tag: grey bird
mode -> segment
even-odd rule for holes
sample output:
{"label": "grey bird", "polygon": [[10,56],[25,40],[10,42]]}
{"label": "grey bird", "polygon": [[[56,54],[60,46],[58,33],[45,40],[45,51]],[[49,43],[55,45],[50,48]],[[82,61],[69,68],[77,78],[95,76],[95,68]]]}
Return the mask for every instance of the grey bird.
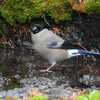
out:
{"label": "grey bird", "polygon": [[[81,55],[79,51],[77,50],[80,49],[82,50],[83,48],[78,45],[70,43],[69,41],[66,41],[59,36],[52,32],[52,31],[45,28],[41,31],[37,32],[39,31],[35,31],[37,30],[37,27],[33,27],[32,30],[34,32],[31,32],[31,36],[33,44],[32,47],[34,49],[44,58],[47,60],[48,60],[49,64],[51,64],[51,66],[49,66],[46,70],[42,70],[42,72],[47,72],[45,71],[49,72],[52,67],[58,62],[60,62],[64,60],[69,59],[69,58]],[[65,45],[67,45],[67,49],[66,51],[66,47]],[[65,50],[64,47],[64,45],[65,46]]]}

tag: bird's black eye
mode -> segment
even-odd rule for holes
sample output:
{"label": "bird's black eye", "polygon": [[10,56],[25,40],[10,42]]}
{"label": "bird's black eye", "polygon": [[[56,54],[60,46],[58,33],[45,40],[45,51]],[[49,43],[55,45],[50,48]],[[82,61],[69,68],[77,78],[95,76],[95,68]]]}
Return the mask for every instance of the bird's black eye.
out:
{"label": "bird's black eye", "polygon": [[30,27],[30,28],[33,33],[34,34],[38,34],[36,33],[40,32],[40,27],[36,26],[32,27],[34,26]]}

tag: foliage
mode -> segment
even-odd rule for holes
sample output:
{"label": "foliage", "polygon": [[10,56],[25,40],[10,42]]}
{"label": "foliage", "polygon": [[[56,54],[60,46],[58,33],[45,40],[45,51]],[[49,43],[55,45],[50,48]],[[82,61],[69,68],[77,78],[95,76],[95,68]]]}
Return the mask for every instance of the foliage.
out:
{"label": "foliage", "polygon": [[2,19],[0,19],[0,36],[6,35],[7,33],[7,23]]}
{"label": "foliage", "polygon": [[85,4],[86,2],[85,6],[86,12],[89,14],[96,13],[100,13],[100,0],[85,0]]}
{"label": "foliage", "polygon": [[6,20],[6,21],[12,25],[18,23],[24,23],[30,21],[32,18],[37,17],[43,16],[44,14],[48,14],[47,15],[52,17],[55,21],[64,20],[70,20],[71,18],[71,14],[68,12],[70,12],[69,8],[70,10],[69,3],[68,4],[67,0],[64,0],[62,3],[62,0],[53,0],[55,1],[51,0],[6,0],[5,3],[4,2],[1,6],[0,4],[0,10],[1,16],[3,16]]}
{"label": "foliage", "polygon": [[0,43],[0,48],[9,48],[9,45]]}
{"label": "foliage", "polygon": [[75,99],[78,100],[99,100],[100,98],[100,91],[99,90],[95,90],[93,91],[88,94],[81,96],[79,96]]}
{"label": "foliage", "polygon": [[50,18],[53,18],[57,23],[58,21],[71,20],[72,19],[71,15],[72,11],[71,7],[68,1],[69,0],[62,0],[64,1],[60,0],[53,0],[55,1],[51,0],[48,0],[49,2],[48,15],[52,17]]}
{"label": "foliage", "polygon": [[[17,23],[24,23],[28,22],[33,18],[40,17],[44,15],[50,16],[53,20],[57,22],[61,21],[70,20],[72,19],[72,14],[73,10],[72,9],[76,10],[77,11],[85,11],[86,9],[86,13],[90,14],[93,13],[100,13],[100,0],[85,0],[80,3],[76,2],[73,0],[5,0],[0,6],[0,16],[1,16],[6,19],[6,20],[9,24],[13,25]],[[80,6],[82,2],[82,7],[80,7]],[[79,8],[77,8],[78,5]],[[75,7],[73,7],[74,5]],[[85,5],[85,9],[84,7]]]}
{"label": "foliage", "polygon": [[11,24],[15,24],[16,22],[23,23],[27,20],[29,20],[31,18],[34,11],[31,9],[34,7],[32,1],[30,0],[6,0],[4,4],[1,5],[1,10],[0,8],[1,16],[3,16],[6,20],[7,22]]}
{"label": "foliage", "polygon": [[29,100],[48,100],[48,97],[46,96],[30,96],[26,99]]}

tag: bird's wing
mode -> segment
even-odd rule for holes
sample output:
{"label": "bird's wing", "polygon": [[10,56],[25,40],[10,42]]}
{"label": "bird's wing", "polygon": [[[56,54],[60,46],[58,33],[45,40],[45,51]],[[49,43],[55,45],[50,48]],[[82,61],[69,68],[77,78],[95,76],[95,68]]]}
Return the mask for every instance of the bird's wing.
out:
{"label": "bird's wing", "polygon": [[86,50],[84,47],[78,44],[74,44],[67,40],[66,41],[65,40],[61,46],[62,49],[85,49]]}
{"label": "bird's wing", "polygon": [[56,41],[52,40],[54,41],[50,41],[47,43],[47,47],[51,49],[60,49],[60,48],[63,43],[55,40]]}
{"label": "bird's wing", "polygon": [[55,49],[85,49],[83,47],[77,44],[74,44],[70,42],[67,40],[62,43],[56,42],[55,41],[50,44],[48,44],[48,48]]}
{"label": "bird's wing", "polygon": [[48,47],[48,45],[57,44],[58,45],[59,43],[59,45],[63,44],[64,40],[65,39],[63,39],[59,36],[57,35],[53,32],[47,29],[43,29],[42,31],[37,34],[37,41],[38,39],[39,43],[43,43],[45,46],[45,43]]}

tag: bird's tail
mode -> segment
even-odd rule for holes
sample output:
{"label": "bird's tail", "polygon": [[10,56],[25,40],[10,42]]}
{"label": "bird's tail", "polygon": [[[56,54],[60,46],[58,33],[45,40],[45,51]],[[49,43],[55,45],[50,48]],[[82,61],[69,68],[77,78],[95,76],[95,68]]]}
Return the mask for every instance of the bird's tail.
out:
{"label": "bird's tail", "polygon": [[78,50],[78,53],[81,55],[89,55],[100,56],[100,52],[89,51],[83,50]]}
{"label": "bird's tail", "polygon": [[88,55],[99,56],[100,58],[100,53],[98,52],[89,51],[80,49],[71,49],[67,50],[67,52],[69,56],[70,57],[68,58],[77,56]]}

